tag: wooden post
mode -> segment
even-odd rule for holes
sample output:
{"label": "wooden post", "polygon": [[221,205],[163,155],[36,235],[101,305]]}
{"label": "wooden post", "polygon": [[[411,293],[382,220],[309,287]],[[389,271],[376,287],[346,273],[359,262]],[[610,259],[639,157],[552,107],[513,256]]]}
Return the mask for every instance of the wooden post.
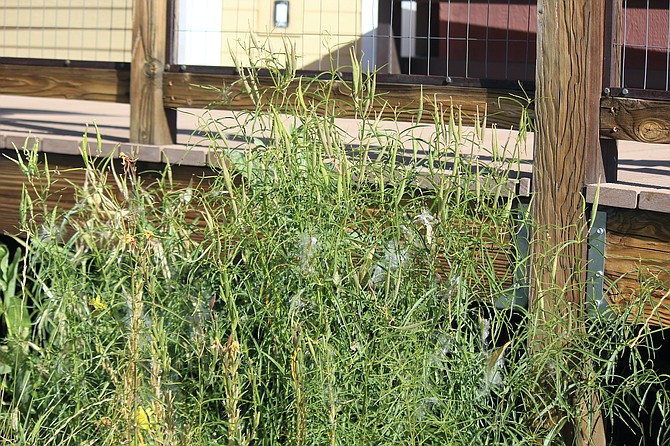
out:
{"label": "wooden post", "polygon": [[[563,336],[568,343],[572,334],[582,333],[585,313],[586,230],[587,225],[582,192],[585,180],[604,174],[599,142],[599,109],[602,79],[604,0],[538,0],[538,13],[535,122],[535,132],[532,215],[535,230],[532,239],[531,291],[530,306],[538,322],[539,330],[533,348],[539,350],[544,348],[550,336]],[[567,434],[580,439],[582,444],[603,444],[604,432],[601,419],[596,415],[583,426],[572,426]],[[583,415],[588,414],[586,408],[596,402],[592,397],[581,395],[575,403],[584,408]],[[584,364],[583,372],[588,374],[588,367]],[[580,370],[575,370],[576,380]],[[593,437],[601,439],[592,443]]]}
{"label": "wooden post", "polygon": [[574,59],[573,62],[586,61],[583,69],[588,77],[586,80],[587,84],[583,92],[586,96],[582,99],[585,103],[585,110],[587,121],[586,132],[584,136],[586,143],[586,168],[583,178],[583,182],[588,184],[602,182],[606,182],[610,159],[605,161],[601,150],[600,135],[600,99],[602,94],[603,78],[604,43],[605,25],[605,2],[611,0],[592,0],[587,2],[583,14],[589,16],[585,22],[584,37],[589,41],[585,44],[587,53],[581,56],[587,59]]}
{"label": "wooden post", "polygon": [[623,27],[623,23],[622,19],[623,13],[623,0],[612,0],[606,2],[605,33],[604,38],[603,87],[621,87],[621,77],[623,68],[622,61]]}
{"label": "wooden post", "polygon": [[165,54],[165,62],[169,65],[177,62],[177,52],[176,31],[179,27],[179,0],[167,0],[167,16]]}
{"label": "wooden post", "polygon": [[[599,124],[602,56],[602,32],[604,0],[538,0],[538,43],[536,85],[534,166],[533,183],[534,188],[533,217],[538,228],[535,239],[555,249],[562,247],[560,265],[553,276],[550,271],[535,271],[538,284],[535,290],[534,303],[555,298],[551,290],[567,290],[562,296],[574,304],[582,304],[583,296],[580,272],[585,270],[581,245],[569,242],[581,239],[585,225],[582,190],[585,178],[603,168],[598,165]],[[563,302],[556,302],[550,306],[562,306]]]}
{"label": "wooden post", "polygon": [[165,110],[163,103],[163,74],[166,61],[166,45],[168,10],[168,0],[135,0],[134,5],[130,100],[130,143],[136,143],[161,145],[174,143],[176,112],[172,110]]}
{"label": "wooden post", "polygon": [[[623,68],[622,59],[623,25],[622,17],[623,11],[623,0],[612,0],[606,2],[605,19],[604,51],[603,58],[603,88],[615,87],[621,87],[621,78]],[[617,172],[618,164],[618,152],[617,141],[612,139],[601,138],[600,143],[603,162],[605,180],[608,182],[616,182],[618,176]],[[598,179],[587,177],[587,181]]]}

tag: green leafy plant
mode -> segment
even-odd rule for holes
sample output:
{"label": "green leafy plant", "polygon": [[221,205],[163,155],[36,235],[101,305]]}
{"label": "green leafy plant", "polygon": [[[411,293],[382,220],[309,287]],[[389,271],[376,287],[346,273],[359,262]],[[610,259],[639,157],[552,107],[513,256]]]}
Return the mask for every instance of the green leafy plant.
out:
{"label": "green leafy plant", "polygon": [[32,371],[31,350],[40,350],[33,342],[32,333],[32,324],[26,296],[20,286],[21,275],[19,270],[22,254],[20,249],[13,254],[6,245],[0,243],[0,290],[2,297],[0,304],[0,326],[5,328],[5,337],[0,340],[0,407],[4,413],[14,418],[14,427],[18,429],[18,414],[29,409],[35,385]]}
{"label": "green leafy plant", "polygon": [[[514,250],[522,222],[514,193],[515,169],[524,138],[486,148],[481,121],[469,127],[455,106],[445,110],[425,99],[417,113],[434,115],[434,131],[425,133],[417,121],[404,127],[378,113],[384,99],[375,94],[374,78],[353,67],[355,82],[345,86],[335,73],[315,79],[296,78],[290,46],[282,63],[265,50],[243,70],[244,78],[224,92],[224,98],[241,91],[257,99],[257,109],[204,120],[198,135],[208,141],[217,167],[207,176],[182,180],[169,164],[163,171],[144,171],[129,153],[102,159],[90,157],[89,140],[82,141],[83,168],[70,186],[75,192],[73,207],[47,207],[47,198],[59,185],[56,173],[38,161],[36,148],[18,153],[17,164],[27,172],[23,227],[26,238],[23,272],[17,269],[19,254],[3,263],[15,283],[22,283],[20,300],[3,300],[13,307],[12,333],[3,344],[27,358],[20,371],[13,364],[3,370],[3,404],[11,410],[0,412],[0,442],[4,444],[248,445],[367,444],[527,445],[567,443],[561,430],[584,414],[570,396],[598,392],[602,405],[592,409],[612,420],[626,414],[632,426],[639,421],[633,404],[647,398],[646,388],[662,389],[665,378],[652,372],[642,350],[651,333],[636,331],[624,317],[591,319],[584,333],[570,333],[569,342],[558,337],[540,352],[528,347],[535,335],[532,314],[513,301],[526,260]],[[332,94],[334,87],[350,93],[350,103],[360,120],[347,130],[338,124],[342,98]],[[592,369],[583,381],[574,380],[572,362],[587,357]],[[9,390],[29,375],[30,392]],[[631,371],[624,375],[615,365],[627,356]],[[665,393],[657,392],[660,412],[670,407]],[[260,70],[270,70],[272,83],[258,77]],[[491,169],[477,154],[495,158]],[[32,312],[26,312],[25,296],[31,298]]]}
{"label": "green leafy plant", "polygon": [[31,323],[27,306],[25,301],[17,291],[17,280],[20,278],[19,273],[19,263],[22,255],[20,250],[12,256],[7,245],[0,244],[0,291],[3,296],[3,305],[1,309],[0,314],[4,319],[4,323],[7,331],[7,338],[11,340],[20,340],[24,341],[30,338]]}

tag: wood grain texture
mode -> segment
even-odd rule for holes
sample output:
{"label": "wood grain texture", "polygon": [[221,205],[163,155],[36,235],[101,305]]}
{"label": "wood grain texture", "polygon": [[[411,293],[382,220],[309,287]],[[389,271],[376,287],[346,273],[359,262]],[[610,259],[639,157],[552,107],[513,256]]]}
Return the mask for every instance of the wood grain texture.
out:
{"label": "wood grain texture", "polygon": [[633,186],[622,184],[608,184],[603,185],[599,184],[590,184],[586,186],[586,202],[593,204],[597,200],[599,206],[610,206],[620,208],[635,209],[638,205],[638,199],[639,189]]}
{"label": "wood grain texture", "polygon": [[652,325],[670,327],[670,222],[666,214],[636,210],[610,210],[608,214],[605,274],[610,284],[608,299],[615,309],[621,310],[625,307],[632,306],[631,318],[639,322],[646,320]]}
{"label": "wood grain texture", "polygon": [[[539,328],[530,348],[541,350],[557,338],[544,333],[583,332],[585,319],[586,230],[582,191],[584,184],[604,177],[604,169],[600,151],[598,113],[602,76],[604,0],[538,0],[535,124],[533,183],[535,194],[531,207],[534,229],[531,242],[530,310],[538,320]],[[595,446],[606,445],[604,422],[599,413],[589,414],[586,407],[599,404],[596,392],[578,397],[573,403],[582,408],[579,422],[566,424],[561,433],[567,443]],[[575,368],[576,373],[589,373],[588,359],[582,358]],[[549,426],[554,423],[547,418],[538,422]]]}
{"label": "wood grain texture", "polygon": [[660,212],[670,214],[670,194],[663,190],[651,190],[641,191],[639,195],[639,209]]}
{"label": "wood grain texture", "polygon": [[172,124],[167,120],[172,119],[172,113],[169,118],[163,103],[163,76],[166,59],[167,15],[167,0],[135,0],[134,6],[130,104],[131,108],[130,133],[130,142],[135,143],[161,145],[174,143],[171,130]]}
{"label": "wood grain texture", "polygon": [[[584,3],[584,9],[576,11],[581,14],[585,23],[584,35],[580,34],[579,27],[576,35],[568,35],[569,39],[583,39],[586,53],[579,55],[587,59],[580,59],[576,57],[572,60],[584,76],[579,82],[587,82],[583,91],[586,95],[577,108],[584,108],[586,124],[586,132],[584,136],[586,145],[585,156],[581,163],[585,163],[585,171],[582,180],[584,184],[607,181],[608,176],[612,178],[612,169],[616,178],[616,157],[612,157],[607,145],[601,148],[599,129],[600,122],[598,101],[602,94],[604,43],[603,37],[605,31],[606,3],[612,0],[591,0]],[[581,119],[578,113],[577,120]]]}
{"label": "wood grain texture", "polygon": [[11,65],[1,64],[0,69],[0,94],[11,95],[73,99],[113,102],[128,103],[130,96],[130,73],[126,70],[68,67],[30,66]]}
{"label": "wood grain texture", "polygon": [[[378,83],[376,89],[379,98],[372,109],[388,119],[397,116],[416,119],[416,112],[419,108],[423,98],[423,122],[432,122],[431,110],[435,104],[447,111],[452,105],[461,109],[464,115],[464,125],[470,125],[478,113],[481,119],[487,111],[487,121],[508,128],[518,128],[522,110],[521,106],[512,96],[515,92],[484,88],[449,86],[426,86],[386,83]],[[206,107],[217,104],[220,109],[231,110],[254,110],[255,104],[236,75],[203,74],[165,72],[165,91],[164,104],[169,107]],[[332,113],[339,117],[355,117],[355,112],[350,91],[347,85],[341,82],[335,82],[333,89],[329,88],[328,82],[309,79],[293,81],[286,90],[284,97],[295,98],[294,91],[300,84],[306,92],[305,100],[321,101],[321,95],[327,92],[335,107]],[[261,78],[259,87],[261,101],[267,101],[275,88],[270,78]]]}
{"label": "wood grain texture", "polygon": [[[434,102],[446,110],[452,105],[463,110],[466,125],[479,114],[483,116],[484,109],[488,112],[487,122],[508,128],[518,128],[522,108],[512,97],[515,92],[484,88],[449,86],[425,86],[385,83],[378,83],[376,90],[380,98],[374,110],[391,119],[399,114],[410,118],[409,113],[415,113],[423,99],[426,111],[423,116],[423,122],[431,122],[430,108]],[[123,69],[0,65],[0,94],[88,100],[125,103],[130,103],[130,72]],[[255,104],[241,86],[237,75],[223,75],[162,72],[162,68],[156,72],[153,81],[139,85],[135,99],[140,105],[140,111],[136,107],[131,122],[147,131],[149,115],[139,120],[136,115],[142,111],[159,115],[162,121],[165,108],[199,108],[215,105],[222,109],[237,110],[252,110]],[[354,117],[354,112],[350,93],[343,84],[337,84],[338,88],[331,92],[331,96],[338,105],[337,112],[341,117]],[[314,82],[310,89],[313,95],[327,87],[324,82]],[[157,77],[162,79],[161,101],[151,95],[156,92]],[[261,89],[271,89],[271,81],[265,78],[261,83]],[[300,82],[295,81],[285,94],[290,97]],[[133,73],[143,81],[145,74],[141,70]],[[172,144],[168,142],[142,142],[146,144]],[[159,65],[150,65],[150,71]]]}
{"label": "wood grain texture", "polygon": [[[17,157],[15,151],[1,150],[0,155],[0,228],[4,234],[19,235],[20,211],[19,212],[22,195],[22,186],[26,178],[16,163],[11,160]],[[75,201],[73,184],[83,184],[85,175],[83,170],[77,169],[82,166],[80,157],[56,155],[49,155],[49,164],[52,169],[61,173],[51,178],[54,182],[51,193],[46,201],[50,210],[57,206],[69,209],[74,205]],[[36,221],[42,221],[43,216],[38,211],[35,215]],[[76,158],[78,163],[73,162]]]}
{"label": "wood grain texture", "polygon": [[[602,29],[604,6],[603,0],[539,0],[538,5],[538,49],[536,83],[534,170],[533,184],[535,193],[532,210],[535,225],[533,274],[532,279],[536,285],[531,300],[533,306],[544,308],[554,314],[567,310],[565,304],[572,302],[575,308],[580,308],[584,297],[582,273],[585,269],[584,246],[578,240],[584,240],[584,224],[582,188],[587,174],[587,163],[594,163],[599,156],[599,134],[597,118],[593,118],[594,106],[597,117],[601,81],[596,82],[602,62]],[[599,67],[595,71],[590,66]]]}
{"label": "wood grain texture", "polygon": [[[25,178],[17,164],[12,161],[16,156],[16,152],[9,150],[0,150],[0,231],[6,234],[19,235],[20,208],[22,188]],[[84,163],[79,155],[46,154],[54,183],[46,203],[49,212],[57,206],[62,209],[71,209],[77,200],[75,196],[75,185],[79,186],[83,185],[85,178]],[[176,166],[172,165],[172,179],[175,187],[184,187],[188,185],[207,187],[214,175],[213,171],[206,167]],[[138,161],[137,165],[139,177],[146,183],[154,181],[164,166],[156,163],[149,163]],[[38,222],[43,218],[39,213],[34,216]],[[117,167],[117,172],[121,172],[122,168],[116,159]]]}
{"label": "wood grain texture", "polygon": [[[603,49],[603,88],[620,87],[623,63],[622,62],[623,47],[621,43],[623,39],[623,0],[608,0],[605,6],[605,24],[604,28],[605,36],[605,41]],[[600,143],[602,155],[604,174],[604,181],[611,183],[616,183],[618,178],[618,149],[616,140],[601,138]]]}
{"label": "wood grain texture", "polygon": [[623,0],[608,0],[606,4],[605,31],[604,59],[603,74],[603,87],[620,87],[623,63],[622,62],[624,34],[623,25]]}
{"label": "wood grain texture", "polygon": [[670,101],[666,101],[612,97],[606,97],[601,99],[600,111],[601,135],[610,139],[637,141],[648,143],[659,143],[670,144]]}

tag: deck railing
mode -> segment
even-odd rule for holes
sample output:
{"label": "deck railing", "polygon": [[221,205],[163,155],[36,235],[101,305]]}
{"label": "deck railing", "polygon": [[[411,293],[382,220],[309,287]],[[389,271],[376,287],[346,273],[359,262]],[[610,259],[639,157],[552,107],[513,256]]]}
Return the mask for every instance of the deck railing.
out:
{"label": "deck railing", "polygon": [[[511,102],[499,102],[498,97],[521,92],[533,96],[536,74],[537,0],[334,0],[317,2],[241,0],[139,0],[39,1],[1,0],[0,5],[0,93],[130,102],[133,115],[130,141],[148,144],[172,143],[176,130],[175,108],[204,106],[222,97],[216,91],[193,88],[194,84],[229,86],[239,75],[233,67],[233,58],[243,62],[250,34],[259,42],[281,49],[285,38],[295,47],[299,70],[310,75],[337,69],[345,80],[352,55],[361,60],[364,69],[378,71],[379,90],[398,109],[416,109],[422,96],[450,104],[452,100],[472,115],[486,107],[491,114],[489,122],[511,126],[518,124],[518,107]],[[618,0],[604,2],[603,55],[603,90],[599,120],[605,176],[608,181],[616,181],[616,145],[608,141],[623,140],[670,143],[670,122],[666,121],[670,82],[670,0]],[[232,109],[242,109],[252,105],[240,95],[227,105]]]}
{"label": "deck railing", "polygon": [[[272,44],[287,36],[295,46],[302,70],[324,71],[349,65],[350,49],[362,60],[364,66],[384,73],[457,78],[535,81],[537,0],[336,0],[315,2],[242,0],[164,0],[168,14],[168,32],[166,62],[171,65],[232,66],[232,56],[245,57],[239,43],[247,41],[250,34]],[[132,57],[133,0],[45,1],[4,0],[0,5],[0,57],[9,58],[112,62],[130,62]],[[617,0],[606,3],[608,14],[605,39],[606,87],[669,91],[670,84],[670,0]],[[274,10],[288,12],[287,23],[278,23]]]}

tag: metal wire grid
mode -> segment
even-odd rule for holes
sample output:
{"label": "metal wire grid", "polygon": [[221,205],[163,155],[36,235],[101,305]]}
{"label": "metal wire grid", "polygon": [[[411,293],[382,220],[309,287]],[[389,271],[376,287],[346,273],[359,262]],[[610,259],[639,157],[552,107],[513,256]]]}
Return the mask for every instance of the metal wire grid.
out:
{"label": "metal wire grid", "polygon": [[451,76],[514,80],[533,80],[535,75],[537,4],[536,0],[494,0],[482,1],[449,0],[440,2],[440,24],[447,32],[441,32],[438,39],[444,49],[440,54],[446,62],[445,74]]}
{"label": "metal wire grid", "polygon": [[[239,42],[249,42],[248,37],[252,33],[262,45],[265,41],[276,50],[283,49],[282,38],[287,37],[296,48],[300,69],[323,70],[338,67],[342,70],[351,65],[350,50],[363,61],[364,68],[377,69],[384,73],[519,80],[530,80],[534,78],[536,34],[536,0],[288,0],[290,23],[287,29],[273,29],[273,0],[180,0],[177,21],[177,63],[232,66],[231,52],[243,61],[244,51]],[[132,15],[132,0],[0,0],[0,57],[16,57],[128,62],[130,58]],[[622,34],[614,44],[620,46],[622,57],[621,87],[670,90],[670,0],[623,0]]]}
{"label": "metal wire grid", "polygon": [[[361,59],[364,69],[377,69],[383,73],[519,80],[533,80],[535,70],[536,0],[288,0],[289,22],[285,29],[274,28],[274,1],[260,0],[180,0],[176,31],[177,40],[176,62],[182,64],[215,65],[231,66],[233,57],[245,61],[245,46],[249,45],[249,36],[277,51],[283,51],[283,39],[289,40],[296,50],[299,68],[320,71],[335,68],[345,71],[351,66],[350,52]],[[212,20],[219,13],[223,15],[221,21]],[[208,49],[194,52],[193,48]]]}
{"label": "metal wire grid", "polygon": [[[187,64],[232,66],[234,57],[241,61],[245,59],[244,45],[249,45],[249,35],[254,35],[260,44],[281,52],[284,37],[295,47],[300,68],[311,70],[347,69],[351,64],[350,52],[362,60],[364,68],[385,73],[458,77],[526,80],[534,78],[536,8],[534,0],[289,0],[289,26],[285,29],[274,29],[274,0],[179,0],[175,33],[176,63]],[[129,62],[130,56],[133,0],[0,0],[0,57],[16,57]]]}
{"label": "metal wire grid", "polygon": [[129,62],[132,26],[132,0],[0,0],[0,57],[60,59],[123,62]]}
{"label": "metal wire grid", "polygon": [[621,86],[628,88],[637,88],[670,91],[670,0],[623,0],[623,9],[621,17],[621,26],[622,32],[619,41],[615,40],[614,44],[621,48]]}
{"label": "metal wire grid", "polygon": [[[303,0],[289,0],[289,23],[287,29],[274,28],[274,2],[265,0],[180,0],[176,30],[176,63],[183,64],[232,66],[233,58],[245,64],[248,52],[254,53],[253,47],[259,46],[280,53],[284,51],[284,40],[294,47],[300,69],[317,70],[330,70],[331,60],[334,66],[350,65],[349,48],[360,54],[363,24],[362,7],[371,0],[331,0],[325,1]],[[218,13],[218,20],[207,20],[208,15]],[[206,48],[206,51],[193,51],[192,48]]]}

